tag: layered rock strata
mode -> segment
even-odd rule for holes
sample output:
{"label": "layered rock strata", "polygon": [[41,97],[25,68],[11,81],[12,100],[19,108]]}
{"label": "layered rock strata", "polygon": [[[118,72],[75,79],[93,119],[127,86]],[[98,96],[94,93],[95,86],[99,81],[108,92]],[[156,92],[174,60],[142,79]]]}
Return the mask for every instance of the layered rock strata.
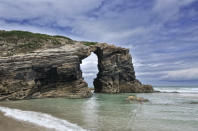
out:
{"label": "layered rock strata", "polygon": [[[61,47],[57,49],[49,49],[36,51],[32,53],[11,56],[9,57],[0,57],[0,89],[1,99],[18,99],[52,97],[59,97],[61,96],[75,98],[88,97],[92,96],[90,90],[85,82],[82,77],[82,73],[80,69],[80,64],[81,58],[87,57],[89,52],[89,48],[81,44],[73,46],[68,45]],[[79,53],[82,49],[87,51],[83,53]]]}
{"label": "layered rock strata", "polygon": [[74,41],[68,38],[60,36],[51,36],[26,32],[12,32],[0,31],[0,100],[7,100],[28,99],[35,98],[56,97],[79,98],[91,97],[92,95],[91,91],[82,76],[82,72],[80,68],[81,61],[87,57],[93,52],[98,56],[98,66],[99,72],[96,79],[94,80],[95,92],[100,93],[114,93],[137,92],[153,92],[152,87],[143,85],[136,79],[131,56],[128,49],[123,48],[103,43],[82,42]]}

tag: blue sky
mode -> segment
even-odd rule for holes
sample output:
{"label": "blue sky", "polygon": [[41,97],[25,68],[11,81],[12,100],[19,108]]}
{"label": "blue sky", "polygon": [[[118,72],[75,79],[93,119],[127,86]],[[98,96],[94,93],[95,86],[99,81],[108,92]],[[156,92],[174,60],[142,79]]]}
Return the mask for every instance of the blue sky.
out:
{"label": "blue sky", "polygon": [[[15,0],[0,0],[0,29],[9,30],[24,30],[43,33],[65,35],[77,40],[83,40],[105,42],[112,43],[119,46],[129,48],[132,55],[137,78],[143,82],[143,83],[157,85],[198,85],[198,0]],[[97,73],[97,58],[93,55],[83,61],[82,66],[86,80],[90,83]]]}

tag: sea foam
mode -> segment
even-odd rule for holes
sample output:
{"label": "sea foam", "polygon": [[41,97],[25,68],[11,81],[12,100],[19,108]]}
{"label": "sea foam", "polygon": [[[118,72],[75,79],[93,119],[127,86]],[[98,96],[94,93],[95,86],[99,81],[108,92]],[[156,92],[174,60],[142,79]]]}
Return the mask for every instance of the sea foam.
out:
{"label": "sea foam", "polygon": [[194,87],[185,88],[183,87],[179,88],[181,87],[155,87],[154,89],[158,91],[170,93],[176,93],[174,92],[183,93],[196,93],[197,95],[198,91],[198,88]]}
{"label": "sea foam", "polygon": [[53,129],[57,131],[86,131],[86,130],[75,124],[69,122],[65,120],[54,117],[48,114],[37,112],[29,111],[25,111],[17,109],[13,109],[5,107],[0,107],[0,111],[4,113],[4,115],[15,119],[18,120],[19,120],[32,123],[46,128]]}

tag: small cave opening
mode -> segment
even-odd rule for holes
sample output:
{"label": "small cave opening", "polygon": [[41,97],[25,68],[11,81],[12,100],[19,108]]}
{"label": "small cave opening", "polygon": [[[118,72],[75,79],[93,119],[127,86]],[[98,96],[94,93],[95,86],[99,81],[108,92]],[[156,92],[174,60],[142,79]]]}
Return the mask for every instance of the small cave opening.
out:
{"label": "small cave opening", "polygon": [[38,88],[40,88],[40,86],[43,86],[56,83],[57,81],[58,76],[57,73],[57,67],[47,68],[34,67],[34,69],[33,67],[35,77],[34,81]]}
{"label": "small cave opening", "polygon": [[97,55],[92,52],[91,55],[86,58],[82,60],[82,65],[81,63],[80,67],[81,65],[82,75],[84,79],[88,84],[88,87],[93,88],[94,88],[93,82],[96,77],[97,77],[98,71],[98,59]]}

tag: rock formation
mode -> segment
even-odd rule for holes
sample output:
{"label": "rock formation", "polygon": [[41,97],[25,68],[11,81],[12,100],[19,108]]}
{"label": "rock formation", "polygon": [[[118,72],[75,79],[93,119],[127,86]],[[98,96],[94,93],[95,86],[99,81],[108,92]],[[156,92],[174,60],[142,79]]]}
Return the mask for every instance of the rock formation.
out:
{"label": "rock formation", "polygon": [[40,34],[34,34],[29,32],[13,31],[0,31],[0,100],[9,99],[7,100],[26,99],[34,98],[57,97],[80,98],[90,97],[92,94],[82,76],[82,72],[80,68],[81,60],[87,57],[93,52],[98,56],[98,66],[99,72],[96,79],[94,80],[95,92],[100,93],[113,93],[136,92],[153,92],[152,86],[143,85],[136,79],[131,57],[128,49],[123,48],[103,43],[85,42],[78,42],[62,36],[52,36]]}
{"label": "rock formation", "polygon": [[132,59],[128,49],[123,48],[119,47],[115,47],[114,45],[104,44],[98,44],[94,46],[95,48],[94,52],[98,57],[98,64],[99,74],[98,72],[97,77],[94,81],[95,92],[100,93],[119,93],[140,92],[152,92],[152,86],[147,85],[143,85],[137,80],[136,79],[135,73],[132,62]]}
{"label": "rock formation", "polygon": [[149,100],[142,97],[132,96],[128,96],[127,100],[129,101],[140,102],[149,102]]}

